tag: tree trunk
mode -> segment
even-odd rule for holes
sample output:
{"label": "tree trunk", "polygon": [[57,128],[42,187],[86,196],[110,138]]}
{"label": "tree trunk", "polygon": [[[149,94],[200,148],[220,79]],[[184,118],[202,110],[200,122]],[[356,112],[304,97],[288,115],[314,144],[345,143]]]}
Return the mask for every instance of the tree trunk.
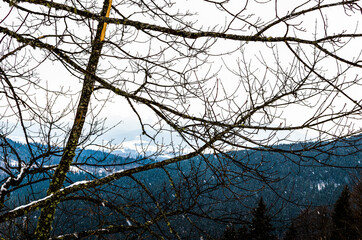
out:
{"label": "tree trunk", "polygon": [[[96,36],[93,42],[92,50],[87,67],[88,74],[85,75],[81,95],[72,129],[61,159],[60,162],[55,171],[47,193],[48,196],[58,191],[62,188],[64,181],[74,157],[77,146],[84,124],[95,82],[92,77],[96,72],[97,67],[101,53],[105,31],[106,23],[100,21],[97,28]],[[35,234],[38,239],[49,239],[51,227],[54,217],[56,207],[59,201],[55,201],[42,209],[36,228]],[[101,16],[108,17],[111,6],[111,0],[104,0]]]}

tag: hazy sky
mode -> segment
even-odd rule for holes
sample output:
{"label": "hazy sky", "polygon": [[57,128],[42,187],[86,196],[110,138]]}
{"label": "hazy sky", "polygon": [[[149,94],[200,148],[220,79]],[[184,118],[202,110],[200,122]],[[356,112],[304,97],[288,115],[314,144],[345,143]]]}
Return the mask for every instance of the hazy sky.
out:
{"label": "hazy sky", "polygon": [[[141,131],[136,115],[132,111],[127,102],[116,96],[110,95],[106,92],[97,94],[92,106],[96,111],[102,109],[96,117],[100,119],[106,119],[106,126],[116,125],[112,130],[104,134],[99,140],[109,141],[113,139],[117,142],[125,141],[125,146],[130,147],[138,142]],[[294,20],[296,24],[300,24],[301,31],[294,33],[298,36],[310,39],[321,37],[325,34],[323,26],[326,20],[329,26],[327,30],[329,34],[339,33],[343,30],[361,32],[361,27],[351,23],[357,23],[356,15],[349,17],[340,9],[331,9],[319,13],[307,14]],[[81,83],[78,79],[67,72],[61,64],[47,61],[37,67],[38,77],[42,79],[41,86],[56,90],[61,88],[69,94],[65,97],[53,98],[52,112],[59,113],[67,104],[71,109],[76,106],[78,97],[76,93],[81,89]],[[200,28],[205,31],[214,29],[219,30],[230,24],[235,29],[234,33],[247,35],[252,32],[236,30],[243,23],[220,11],[210,2],[198,0],[177,1],[172,11],[189,11],[198,15],[189,17],[190,21],[197,21],[194,28]],[[210,64],[199,70],[200,75],[205,71],[209,71],[208,67],[212,66],[212,70],[218,70],[216,77],[220,79],[228,91],[233,92],[238,83],[238,76],[230,71],[237,69],[240,56],[240,51],[218,56],[218,54],[234,50],[244,43],[220,40],[211,48],[210,54],[215,55],[209,59]],[[306,1],[278,0],[280,1],[270,1],[262,5],[250,1],[246,11],[242,14],[246,16],[250,14],[250,22],[254,21],[260,17],[265,22],[271,21],[276,14],[280,17],[294,10],[295,6]],[[275,61],[267,47],[260,44],[250,44],[244,46],[246,55],[256,76],[262,77],[265,72],[260,62],[260,56],[264,55],[265,61],[273,65]],[[294,107],[280,110],[287,122],[296,124],[302,121],[309,114],[304,107]],[[43,105],[47,105],[45,93],[38,89],[28,89],[33,101]],[[353,40],[342,54],[348,57],[358,57],[358,52],[352,49],[360,49],[360,43]],[[288,65],[291,56],[285,46],[278,44],[279,57],[282,64]],[[244,1],[232,0],[224,6],[235,14],[244,8]],[[283,36],[286,29],[284,24],[279,24],[264,33],[269,36]],[[144,122],[151,123],[157,121],[156,117],[145,107],[137,106],[142,114]],[[356,100],[360,101],[361,84],[347,89],[349,95]],[[2,26],[16,22],[17,11],[13,10],[8,18],[0,24]],[[9,11],[8,3],[0,2],[0,16],[5,16]],[[20,129],[16,129],[10,137],[19,140],[23,138]],[[353,103],[341,96],[337,104],[349,106]],[[333,71],[332,66],[336,64],[325,61],[326,77],[329,71]],[[140,52],[149,50],[147,45],[134,45]],[[295,139],[303,139],[304,132],[297,132],[291,137]],[[112,96],[111,102],[103,106],[101,100],[106,98]],[[122,9],[124,15],[132,14],[133,8]],[[70,122],[75,114],[67,110],[68,116],[66,120]],[[100,61],[100,66],[107,66],[109,59]],[[196,103],[191,107],[197,116],[198,106]],[[354,121],[355,128],[361,128],[362,124],[358,121]],[[45,56],[35,52],[35,59],[40,59]],[[110,24],[106,33],[106,38],[109,37],[108,33],[113,30]],[[359,72],[351,72],[345,78],[352,77]],[[4,107],[6,103],[3,98],[0,102]],[[236,92],[242,99],[243,92]],[[299,9],[306,8],[311,4],[307,4]],[[142,20],[139,14],[135,20]],[[165,139],[169,138],[168,134],[163,134]],[[79,36],[87,33],[78,32]],[[184,67],[180,62],[180,68]],[[204,41],[200,40],[200,44]]]}

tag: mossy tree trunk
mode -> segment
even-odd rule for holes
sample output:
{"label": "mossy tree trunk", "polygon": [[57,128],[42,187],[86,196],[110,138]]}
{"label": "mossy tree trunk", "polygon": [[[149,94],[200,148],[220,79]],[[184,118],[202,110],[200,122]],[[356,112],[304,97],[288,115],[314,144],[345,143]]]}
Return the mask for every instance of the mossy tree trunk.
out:
{"label": "mossy tree trunk", "polygon": [[[95,81],[92,76],[96,73],[97,67],[101,53],[105,31],[106,23],[100,21],[98,24],[96,35],[93,41],[92,49],[87,67],[87,74],[85,75],[81,94],[74,122],[65,148],[61,160],[54,173],[47,194],[50,195],[58,191],[62,188],[64,181],[72,163],[78,143],[84,124],[90,101],[94,88]],[[54,217],[56,208],[59,201],[56,200],[42,209],[37,225],[35,233],[37,239],[48,239],[50,235],[51,227]],[[101,16],[106,16],[108,17],[111,6],[111,0],[104,0]]]}

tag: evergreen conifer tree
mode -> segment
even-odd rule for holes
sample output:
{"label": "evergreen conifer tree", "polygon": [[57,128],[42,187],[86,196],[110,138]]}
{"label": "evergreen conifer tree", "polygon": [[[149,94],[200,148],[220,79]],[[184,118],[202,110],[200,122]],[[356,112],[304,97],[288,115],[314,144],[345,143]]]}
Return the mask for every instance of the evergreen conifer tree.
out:
{"label": "evergreen conifer tree", "polygon": [[283,236],[283,240],[293,240],[297,239],[296,230],[297,232],[297,230],[293,222],[292,222],[288,229],[287,230],[284,237]]}
{"label": "evergreen conifer tree", "polygon": [[350,204],[350,194],[348,186],[346,185],[340,196],[336,202],[334,206],[334,210],[332,214],[333,227],[331,239],[334,240],[354,240],[358,239],[357,231],[356,230],[356,226],[352,212]]}
{"label": "evergreen conifer tree", "polygon": [[355,218],[356,227],[357,229],[359,238],[362,239],[362,178],[361,178],[359,179],[358,179],[356,184],[353,188],[353,190],[351,193],[351,201],[353,212],[353,214]]}
{"label": "evergreen conifer tree", "polygon": [[234,225],[231,224],[226,227],[225,231],[220,239],[221,240],[235,240],[239,239],[237,237],[237,232],[234,226]]}
{"label": "evergreen conifer tree", "polygon": [[249,230],[248,230],[247,226],[243,225],[238,229],[237,234],[237,238],[238,240],[242,240],[246,239],[245,240],[250,238],[249,234]]}
{"label": "evergreen conifer tree", "polygon": [[250,230],[250,235],[251,239],[256,240],[272,240],[276,239],[275,235],[273,233],[274,229],[271,223],[271,218],[267,213],[267,209],[265,204],[263,200],[263,198],[260,198],[258,205],[258,206],[253,212],[253,217]]}
{"label": "evergreen conifer tree", "polygon": [[320,206],[315,208],[303,210],[297,218],[293,219],[290,226],[286,232],[283,240],[323,240],[330,239],[331,225],[331,220],[329,210],[326,206]]}

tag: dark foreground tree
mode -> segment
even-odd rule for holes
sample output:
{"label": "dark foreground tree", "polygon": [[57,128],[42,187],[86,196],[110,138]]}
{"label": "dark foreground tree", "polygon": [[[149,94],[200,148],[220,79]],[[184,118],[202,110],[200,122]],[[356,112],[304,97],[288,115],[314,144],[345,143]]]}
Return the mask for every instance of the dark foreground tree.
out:
{"label": "dark foreground tree", "polygon": [[362,178],[360,178],[355,185],[351,194],[352,209],[356,224],[359,238],[362,238]]}
{"label": "dark foreground tree", "polygon": [[332,215],[332,221],[333,223],[331,237],[332,240],[342,239],[351,240],[355,240],[359,239],[357,226],[355,220],[351,207],[350,198],[350,192],[348,186],[346,185],[343,190],[341,194],[335,204]]}
{"label": "dark foreground tree", "polygon": [[[231,211],[225,205],[242,206],[249,196],[282,178],[272,167],[283,162],[291,162],[301,166],[314,164],[353,168],[361,168],[357,161],[340,162],[332,157],[342,149],[343,156],[362,150],[354,141],[360,141],[362,111],[361,98],[361,45],[362,33],[360,21],[361,0],[311,1],[257,1],[117,0],[91,1],[73,0],[0,0],[0,139],[1,150],[0,175],[0,232],[6,238],[68,239],[95,236],[119,238],[147,237],[173,239],[211,237],[210,222],[227,222],[231,215],[241,215],[236,208]],[[133,134],[138,136],[138,157],[120,158],[110,153],[121,153]],[[235,151],[247,149],[276,153],[280,162],[275,162],[247,153],[241,158]],[[294,201],[276,190],[272,189],[283,200]],[[280,143],[297,142],[293,147],[283,147]],[[10,140],[21,139],[25,146]],[[103,152],[93,152],[89,149],[96,149]]]}
{"label": "dark foreground tree", "polygon": [[250,239],[261,240],[263,239],[268,240],[274,240],[277,238],[274,234],[274,227],[272,226],[271,219],[267,210],[267,208],[263,200],[263,198],[260,198],[257,208],[254,209],[252,213],[252,219],[250,229]]}
{"label": "dark foreground tree", "polygon": [[326,206],[322,206],[312,209],[307,209],[301,212],[299,216],[293,220],[290,226],[286,232],[283,240],[301,240],[306,239],[304,240],[325,239],[330,239],[331,231],[332,227],[331,220],[330,211]]}
{"label": "dark foreground tree", "polygon": [[239,239],[238,236],[237,230],[235,229],[234,225],[231,225],[226,227],[225,231],[221,237],[220,240],[235,240]]}
{"label": "dark foreground tree", "polygon": [[230,240],[249,239],[250,237],[248,227],[247,229],[246,225],[243,225],[237,229],[236,229],[234,225],[228,225],[225,230],[223,234],[219,239],[220,240]]}

